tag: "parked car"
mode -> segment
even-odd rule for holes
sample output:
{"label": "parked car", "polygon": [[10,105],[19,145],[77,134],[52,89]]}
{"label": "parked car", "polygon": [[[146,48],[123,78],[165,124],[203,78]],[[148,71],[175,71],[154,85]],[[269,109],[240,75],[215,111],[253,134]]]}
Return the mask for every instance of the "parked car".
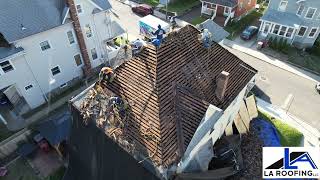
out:
{"label": "parked car", "polygon": [[258,27],[254,26],[250,26],[248,27],[241,33],[240,37],[245,40],[249,40],[255,35],[258,33]]}
{"label": "parked car", "polygon": [[318,83],[317,83],[315,87],[316,91],[320,94],[320,82]]}
{"label": "parked car", "polygon": [[139,4],[141,5],[138,5],[134,7],[132,7],[132,10],[133,12],[143,16],[151,15],[149,14],[153,15],[153,11],[154,12],[152,7],[148,5],[144,4]]}

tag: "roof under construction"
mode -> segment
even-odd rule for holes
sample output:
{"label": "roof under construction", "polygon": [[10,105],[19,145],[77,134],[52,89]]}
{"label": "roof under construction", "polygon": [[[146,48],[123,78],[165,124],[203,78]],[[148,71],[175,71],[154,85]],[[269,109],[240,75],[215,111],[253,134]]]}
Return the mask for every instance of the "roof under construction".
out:
{"label": "roof under construction", "polygon": [[[210,103],[224,110],[225,110],[254,76],[256,74],[256,70],[249,66],[227,50],[215,43],[209,48],[205,48],[198,39],[199,30],[190,25],[170,33],[158,49],[149,43],[141,53],[124,63],[115,70],[116,77],[112,83],[103,82],[101,86],[104,90],[123,98],[128,102],[130,111],[127,119],[125,132],[129,142],[133,142],[144,148],[149,154],[152,161],[158,165],[168,166],[179,161],[182,155],[192,138]],[[229,72],[229,79],[223,99],[218,98],[214,93],[217,87],[217,77],[223,71]],[[146,132],[152,133],[155,138],[146,138]]]}

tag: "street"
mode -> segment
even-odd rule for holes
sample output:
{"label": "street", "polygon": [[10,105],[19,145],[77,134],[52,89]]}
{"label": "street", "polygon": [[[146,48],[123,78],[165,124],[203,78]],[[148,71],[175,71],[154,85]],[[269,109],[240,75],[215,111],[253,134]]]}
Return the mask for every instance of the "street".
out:
{"label": "street", "polygon": [[[255,89],[260,97],[266,101],[271,103],[288,111],[288,112],[306,122],[320,131],[320,126],[319,119],[320,113],[319,109],[320,105],[320,95],[314,90],[315,83],[312,81],[291,73],[258,59],[236,50],[228,48],[231,52],[247,63],[256,68],[259,72],[256,79],[257,88]],[[128,30],[128,33],[138,38],[139,34],[138,21],[140,17],[134,14],[131,10],[129,6],[114,0],[109,0],[118,17],[115,18],[124,28]]]}
{"label": "street", "polygon": [[236,50],[229,48],[229,51],[236,55],[245,62],[257,69],[259,72],[257,76],[256,81],[257,87],[261,90],[260,94],[262,99],[271,103],[277,106],[284,108],[285,110],[289,109],[288,112],[306,122],[312,126],[320,130],[320,125],[319,121],[320,111],[319,112],[320,104],[320,96],[315,90],[315,83],[312,81],[291,73],[246,54]]}

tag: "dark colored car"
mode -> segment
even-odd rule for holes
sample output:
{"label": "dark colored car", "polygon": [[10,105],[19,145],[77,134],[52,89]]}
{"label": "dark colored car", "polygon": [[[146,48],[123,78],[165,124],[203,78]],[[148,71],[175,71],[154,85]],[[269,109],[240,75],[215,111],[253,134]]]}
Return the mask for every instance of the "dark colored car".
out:
{"label": "dark colored car", "polygon": [[320,83],[317,83],[315,87],[316,91],[320,94]]}
{"label": "dark colored car", "polygon": [[138,5],[134,7],[132,7],[132,10],[133,12],[143,16],[151,15],[149,14],[153,15],[153,8],[150,6],[145,4],[142,4]]}
{"label": "dark colored car", "polygon": [[245,40],[250,40],[253,36],[257,34],[258,30],[258,27],[254,26],[250,26],[248,27],[241,33],[240,37]]}

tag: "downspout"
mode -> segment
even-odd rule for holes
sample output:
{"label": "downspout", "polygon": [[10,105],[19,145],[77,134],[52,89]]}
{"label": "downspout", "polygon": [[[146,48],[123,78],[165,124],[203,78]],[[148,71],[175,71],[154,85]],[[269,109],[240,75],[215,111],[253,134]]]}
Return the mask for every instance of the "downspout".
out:
{"label": "downspout", "polygon": [[48,99],[40,85],[40,84],[32,70],[31,67],[28,62],[24,54],[23,57],[27,65],[29,70],[30,70],[31,73],[38,86],[40,90],[43,95],[46,102],[49,102]]}
{"label": "downspout", "polygon": [[78,42],[78,43],[80,50],[84,63],[84,74],[86,77],[90,76],[91,72],[92,72],[90,59],[89,56],[87,48],[85,42],[81,27],[79,19],[75,5],[74,0],[66,0],[68,6],[70,10],[70,16],[73,23],[74,28]]}

